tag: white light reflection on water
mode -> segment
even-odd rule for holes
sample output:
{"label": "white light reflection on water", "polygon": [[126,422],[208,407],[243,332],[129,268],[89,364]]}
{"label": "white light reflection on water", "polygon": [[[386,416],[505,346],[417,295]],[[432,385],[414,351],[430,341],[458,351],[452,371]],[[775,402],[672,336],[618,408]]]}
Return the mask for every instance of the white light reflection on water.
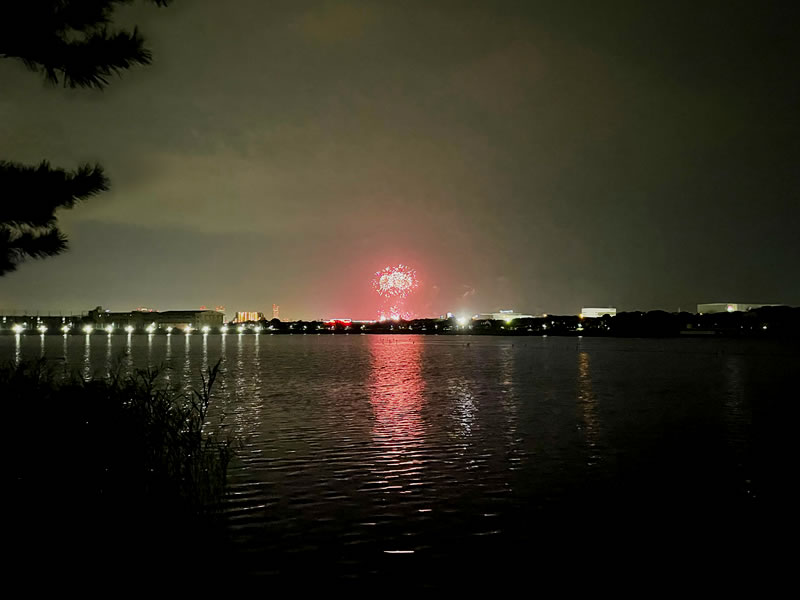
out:
{"label": "white light reflection on water", "polygon": [[172,335],[168,333],[165,337],[165,356],[164,360],[165,370],[164,377],[165,381],[169,382],[171,378],[172,354]]}
{"label": "white light reflection on water", "polygon": [[227,358],[226,354],[227,340],[228,336],[224,334],[220,336],[220,353],[219,357],[220,365],[220,369],[222,376],[217,384],[219,387],[220,393],[224,398],[226,394],[227,382],[226,370],[227,366]]}
{"label": "white light reflection on water", "polygon": [[124,350],[124,358],[125,372],[130,373],[134,372],[133,348],[132,337],[132,332],[127,332]]}
{"label": "white light reflection on water", "polygon": [[253,393],[254,397],[261,398],[261,381],[262,375],[260,335],[255,335],[254,338],[253,363]]}
{"label": "white light reflection on water", "polygon": [[[262,384],[262,361],[261,356],[262,352],[260,339],[261,335],[254,335],[254,341],[253,354],[252,383],[249,390],[246,394],[250,400],[249,416],[239,413],[240,421],[238,429],[241,431],[245,425],[244,418],[249,421],[248,425],[256,430],[260,430],[262,426],[262,421],[261,417],[263,409],[264,403]],[[243,338],[239,335],[239,343]]]}
{"label": "white light reflection on water", "polygon": [[512,346],[506,348],[500,362],[501,376],[503,383],[503,389],[499,399],[505,418],[504,434],[507,446],[506,450],[509,470],[517,470],[522,462],[521,439],[518,430],[519,397],[517,381],[518,373],[524,372],[524,368],[517,368],[517,361],[525,361],[524,355],[517,351]]}
{"label": "white light reflection on water", "polygon": [[236,336],[236,356],[232,376],[234,383],[234,398],[239,405],[245,398],[247,387],[246,366],[244,352],[244,334],[241,333]]}
{"label": "white light reflection on water", "polygon": [[183,367],[181,375],[182,390],[186,393],[190,394],[193,388],[192,381],[192,367],[191,344],[191,338],[194,337],[190,334],[183,334],[184,344],[184,356]]}
{"label": "white light reflection on water", "polygon": [[201,368],[201,372],[204,378],[205,377],[209,367],[208,352],[208,333],[204,331],[202,339],[202,349]]}
{"label": "white light reflection on water", "polygon": [[82,374],[84,379],[91,379],[93,372],[91,361],[91,333],[84,334],[84,342],[83,369]]}
{"label": "white light reflection on water", "polygon": [[597,402],[592,385],[589,354],[581,350],[578,354],[578,404],[585,441],[588,451],[587,466],[595,466],[602,458],[598,444],[601,427],[597,412]]}
{"label": "white light reflection on water", "polygon": [[468,446],[469,442],[469,438],[475,421],[477,408],[476,409],[475,399],[469,383],[466,378],[462,377],[450,378],[448,386],[448,394],[454,399],[455,403],[454,417],[459,427],[461,436],[464,442],[464,447]]}
{"label": "white light reflection on water", "polygon": [[19,365],[21,361],[21,336],[18,332],[15,336],[14,361],[15,366]]}
{"label": "white light reflection on water", "polygon": [[152,357],[153,353],[153,341],[154,333],[148,333],[147,342],[147,370],[153,369],[157,365],[154,365]]}
{"label": "white light reflection on water", "polygon": [[111,373],[112,369],[112,361],[113,357],[112,350],[112,335],[109,333],[106,337],[106,362],[104,371],[108,377]]}
{"label": "white light reflection on water", "polygon": [[745,360],[743,356],[734,354],[726,354],[724,361],[724,380],[725,394],[723,418],[726,426],[728,445],[736,460],[735,469],[739,478],[739,483],[744,492],[750,496],[754,496],[751,461],[747,458],[751,455],[750,433],[749,429],[753,418],[751,407],[744,396],[744,376]]}

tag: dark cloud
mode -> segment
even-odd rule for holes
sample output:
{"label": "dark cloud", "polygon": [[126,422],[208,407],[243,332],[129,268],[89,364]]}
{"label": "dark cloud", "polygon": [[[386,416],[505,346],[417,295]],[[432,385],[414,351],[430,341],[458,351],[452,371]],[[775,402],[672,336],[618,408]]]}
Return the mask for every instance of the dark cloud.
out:
{"label": "dark cloud", "polygon": [[83,160],[102,160],[114,184],[111,192],[62,216],[74,251],[57,259],[30,264],[2,281],[0,304],[51,308],[102,303],[120,308],[141,304],[169,307],[224,304],[231,309],[262,309],[278,301],[287,316],[374,315],[369,288],[371,273],[392,261],[414,265],[425,283],[416,302],[419,312],[484,311],[509,306],[524,311],[573,312],[588,304],[674,309],[714,300],[800,303],[800,285],[792,274],[800,254],[797,241],[798,83],[792,68],[799,55],[791,3],[587,2],[407,2],[208,2],[179,2],[165,11],[133,6],[122,17],[140,25],[152,44],[155,65],[128,73],[105,92],[51,88],[13,62],[0,60],[0,157],[31,162],[46,158],[67,168]]}

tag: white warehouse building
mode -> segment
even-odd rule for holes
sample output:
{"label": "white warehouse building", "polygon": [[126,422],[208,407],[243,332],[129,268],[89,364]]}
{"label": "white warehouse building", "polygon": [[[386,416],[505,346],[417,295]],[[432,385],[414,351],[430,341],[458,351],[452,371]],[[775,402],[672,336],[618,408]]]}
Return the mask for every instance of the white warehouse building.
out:
{"label": "white warehouse building", "polygon": [[580,316],[584,318],[597,318],[606,315],[612,316],[616,316],[617,310],[616,308],[612,307],[596,308],[589,307],[585,308],[582,308]]}
{"label": "white warehouse building", "polygon": [[477,314],[472,317],[473,320],[490,320],[505,321],[509,322],[516,319],[535,318],[534,315],[529,314],[517,313],[513,309],[509,310],[499,310],[498,312]]}

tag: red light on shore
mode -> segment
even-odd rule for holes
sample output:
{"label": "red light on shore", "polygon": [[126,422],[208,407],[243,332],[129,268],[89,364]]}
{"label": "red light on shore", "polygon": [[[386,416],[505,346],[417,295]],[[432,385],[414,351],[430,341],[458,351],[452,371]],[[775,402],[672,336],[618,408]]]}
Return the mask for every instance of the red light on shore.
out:
{"label": "red light on shore", "polygon": [[352,319],[347,318],[345,319],[329,319],[324,321],[324,324],[329,325],[334,325],[338,324],[343,325],[351,325],[352,323]]}

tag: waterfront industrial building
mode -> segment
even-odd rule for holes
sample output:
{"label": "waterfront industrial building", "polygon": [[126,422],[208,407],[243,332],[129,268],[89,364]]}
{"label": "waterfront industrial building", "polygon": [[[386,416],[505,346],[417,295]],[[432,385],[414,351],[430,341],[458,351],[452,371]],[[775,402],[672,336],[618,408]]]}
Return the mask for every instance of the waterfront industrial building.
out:
{"label": "waterfront industrial building", "polygon": [[157,325],[161,328],[165,328],[172,327],[178,329],[184,330],[188,327],[201,330],[205,327],[217,328],[222,326],[224,322],[224,314],[211,310],[187,310],[185,311],[166,311],[159,314]]}
{"label": "waterfront industrial building", "polygon": [[183,331],[187,330],[201,330],[205,327],[215,328],[224,325],[224,314],[218,311],[205,309],[193,310],[177,310],[160,312],[149,310],[138,310],[126,312],[111,312],[98,307],[89,313],[87,320],[94,328],[105,329],[109,327],[113,329],[124,329],[131,326],[134,330],[167,330],[174,329]]}
{"label": "waterfront industrial building", "polygon": [[616,316],[617,309],[613,307],[595,308],[590,307],[586,307],[581,309],[580,317],[585,318],[598,318],[606,315],[611,316]]}
{"label": "waterfront industrial building", "polygon": [[220,328],[224,325],[224,313],[220,311],[203,309],[196,310],[158,311],[143,309],[119,312],[106,310],[99,306],[85,313],[71,315],[53,314],[44,315],[26,314],[0,317],[0,332],[7,330],[50,332],[84,332],[89,333],[93,331],[122,332],[168,332],[173,330],[184,331],[205,331]]}
{"label": "waterfront industrial building", "polygon": [[476,314],[471,318],[474,320],[478,320],[482,321],[486,320],[511,321],[516,319],[535,318],[535,316],[530,314],[517,313],[512,309],[508,310],[500,310],[497,312]]}

